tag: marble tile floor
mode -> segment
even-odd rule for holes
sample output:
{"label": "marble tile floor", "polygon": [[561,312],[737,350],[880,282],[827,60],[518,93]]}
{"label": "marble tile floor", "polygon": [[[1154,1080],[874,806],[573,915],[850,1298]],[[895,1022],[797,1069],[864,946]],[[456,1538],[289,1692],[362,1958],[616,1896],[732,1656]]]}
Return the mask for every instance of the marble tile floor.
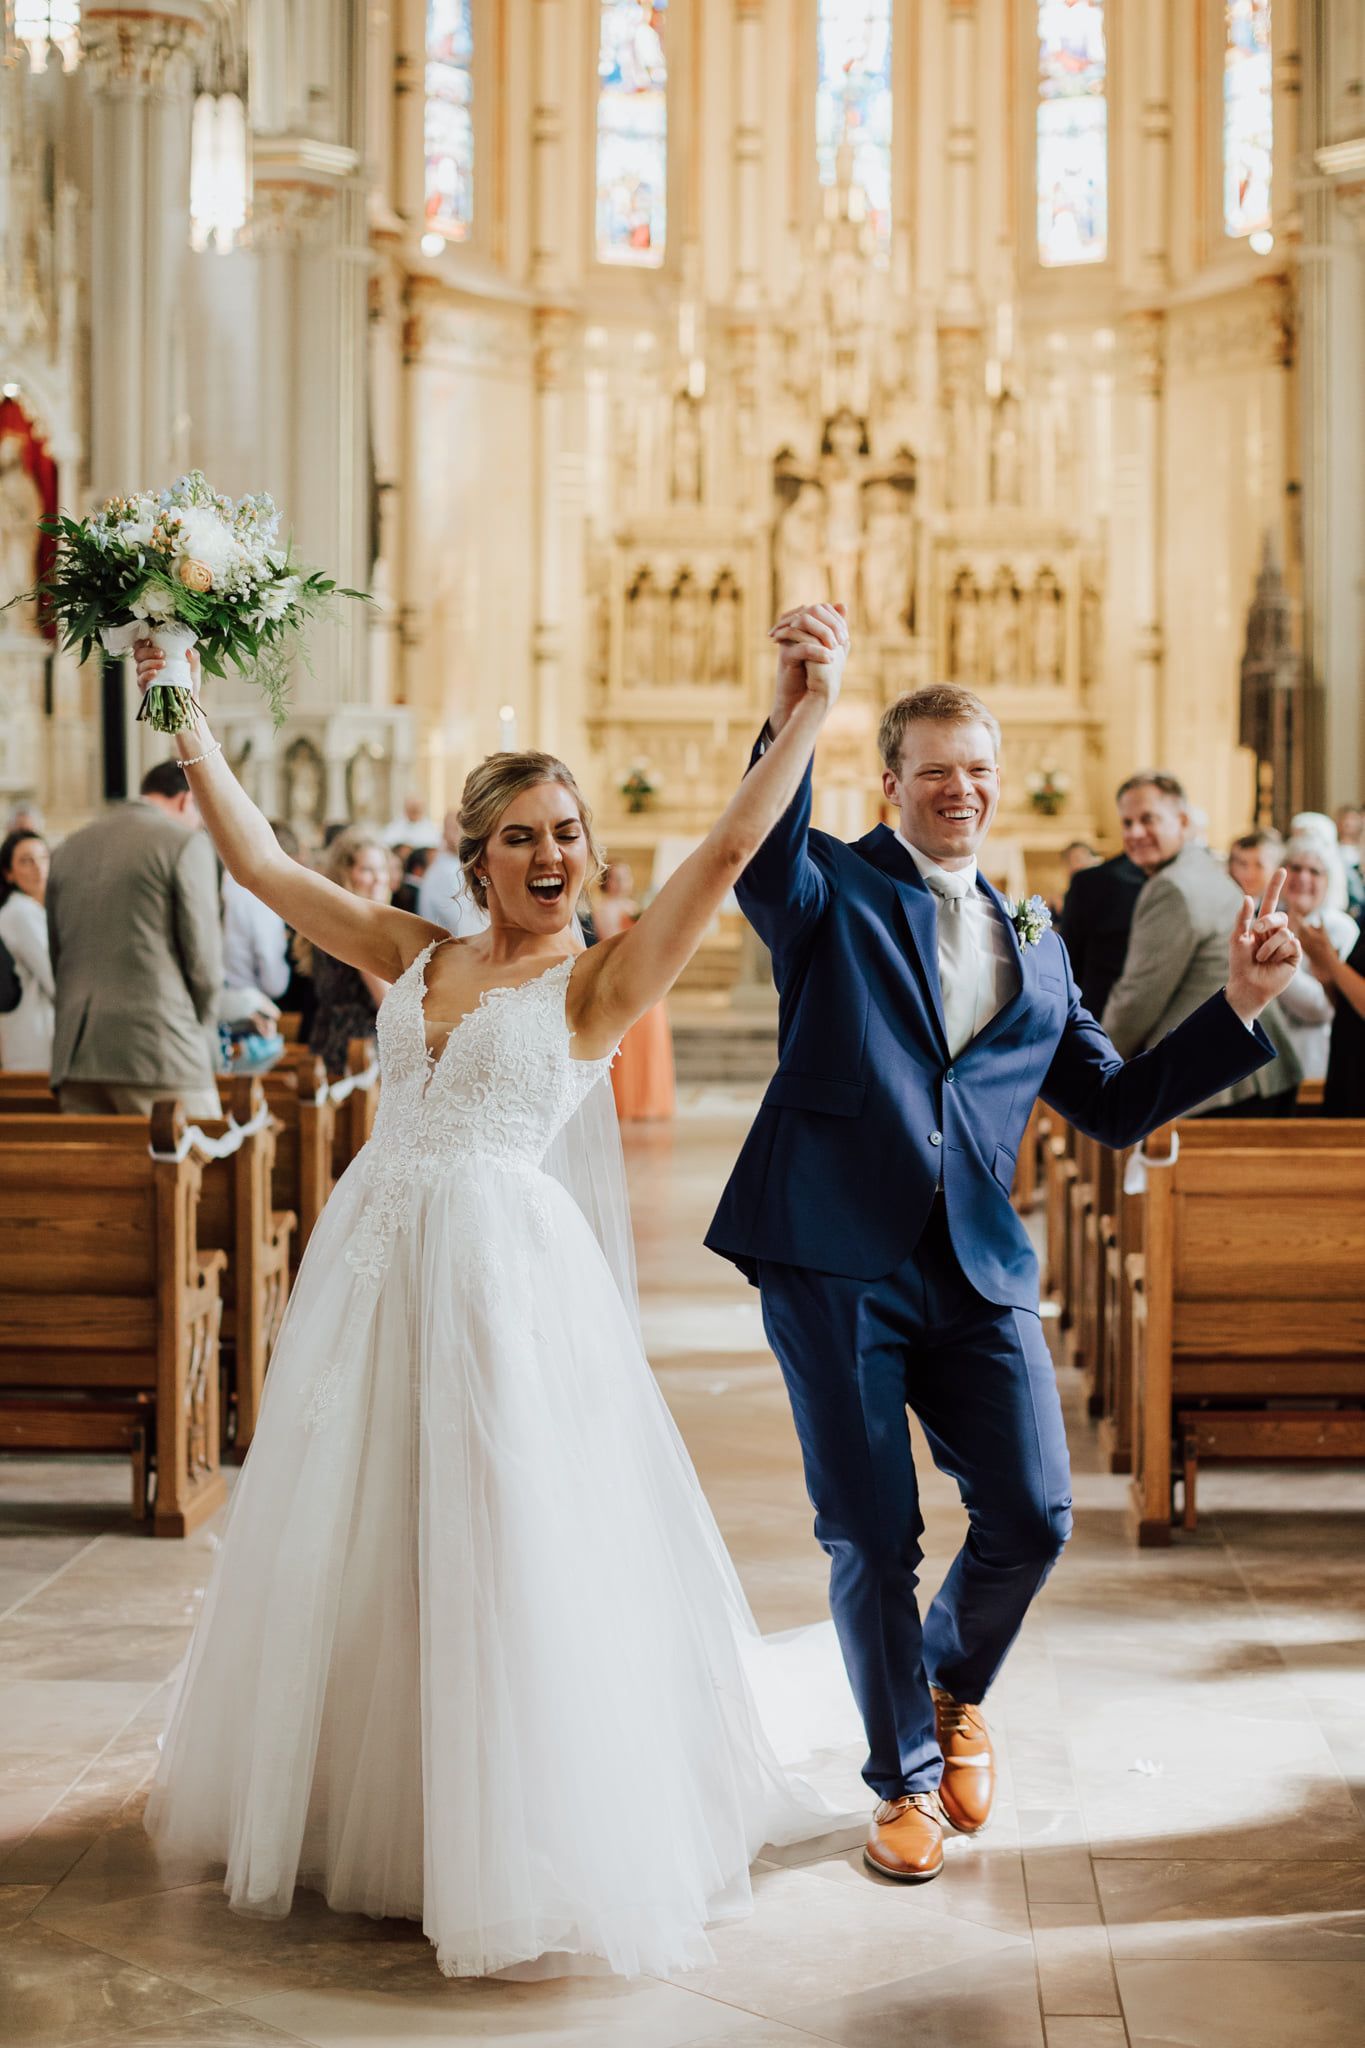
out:
{"label": "marble tile floor", "polygon": [[[811,2048],[1359,2048],[1365,2027],[1365,1475],[1355,1468],[1215,1470],[1201,1484],[1201,1529],[1166,1553],[1136,1553],[1124,1534],[1124,1482],[1102,1474],[1074,1379],[1063,1377],[1076,1473],[1077,1535],[1030,1619],[989,1705],[1004,1757],[998,1818],[978,1840],[950,1839],[944,1877],[909,1891],[873,1879],[848,1835],[771,1853],[755,1868],[753,1917],[716,1933],[712,1964],[669,1983],[590,1978],[538,1984],[444,1982],[417,1927],[334,1915],[305,1893],[286,1923],[261,1923],[228,1913],[215,1872],[159,1858],[139,1826],[158,1733],[215,1544],[211,1527],[185,1544],[155,1543],[130,1532],[122,1463],[0,1460],[0,2041],[7,2048],[252,2048],[277,2041],[349,2048],[480,2040],[511,2048]],[[753,1101],[711,1088],[685,1092],[678,1122],[629,1135],[646,1342],[764,1628],[786,1628],[823,1615],[825,1565],[812,1540],[790,1419],[751,1292],[699,1240]],[[933,1588],[960,1538],[961,1510],[920,1447],[928,1523],[925,1583]]]}

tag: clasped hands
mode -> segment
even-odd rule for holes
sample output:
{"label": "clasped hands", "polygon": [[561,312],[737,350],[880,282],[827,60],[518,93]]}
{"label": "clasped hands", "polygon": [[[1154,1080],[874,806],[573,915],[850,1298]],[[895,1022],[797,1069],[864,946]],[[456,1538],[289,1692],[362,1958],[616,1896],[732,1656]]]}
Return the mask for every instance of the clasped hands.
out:
{"label": "clasped hands", "polygon": [[827,710],[837,701],[850,644],[846,607],[841,603],[820,602],[790,610],[781,615],[768,634],[778,647],[776,692],[769,724],[774,736],[802,701],[820,700]]}

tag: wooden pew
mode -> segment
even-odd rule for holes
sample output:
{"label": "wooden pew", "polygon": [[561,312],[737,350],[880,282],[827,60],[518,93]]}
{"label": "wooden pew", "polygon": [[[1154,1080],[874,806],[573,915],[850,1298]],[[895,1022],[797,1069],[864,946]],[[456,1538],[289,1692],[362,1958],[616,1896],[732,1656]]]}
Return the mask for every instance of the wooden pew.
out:
{"label": "wooden pew", "polygon": [[[1132,1324],[1128,1301],[1143,1246],[1144,1198],[1124,1194],[1126,1165],[1135,1147],[1114,1156],[1111,1209],[1102,1197],[1098,1217],[1098,1267],[1088,1260],[1081,1279],[1082,1297],[1093,1278],[1098,1284],[1098,1321],[1093,1343],[1087,1338],[1087,1375],[1092,1348],[1098,1377],[1093,1381],[1089,1408],[1098,1419],[1100,1454],[1109,1472],[1126,1475],[1132,1468]],[[1309,1080],[1301,1083],[1297,1103],[1311,1112],[1322,1105],[1323,1081]],[[1218,1119],[1220,1123],[1250,1132],[1264,1126],[1264,1119]],[[1278,1131],[1296,1127],[1287,1121],[1273,1125]]]}
{"label": "wooden pew", "polygon": [[1106,1145],[1094,1144],[1090,1156],[1090,1173],[1084,1205],[1074,1220],[1072,1267],[1075,1303],[1072,1337],[1072,1364],[1084,1373],[1087,1390],[1087,1410],[1093,1420],[1105,1413],[1106,1292],[1105,1287],[1107,1251],[1115,1236],[1122,1164],[1121,1155]]}
{"label": "wooden pew", "polygon": [[[355,1082],[349,1078],[329,1087],[321,1060],[304,1047],[287,1047],[284,1061],[256,1077],[217,1077],[225,1117],[230,1111],[232,1087],[241,1079],[256,1078],[264,1087],[267,1103],[278,1125],[274,1169],[274,1198],[281,1210],[293,1212],[297,1222],[290,1239],[289,1264],[291,1282],[335,1179],[334,1160],[339,1153],[344,1171],[360,1132],[368,1136],[377,1103],[377,1075],[365,1061]],[[56,1111],[59,1105],[49,1089],[47,1074],[0,1073],[0,1115],[21,1095],[25,1112]],[[335,1133],[344,1103],[362,1087],[367,1091],[357,1112],[350,1112],[341,1140]]]}
{"label": "wooden pew", "polygon": [[1098,1380],[1096,1400],[1100,1454],[1110,1473],[1131,1473],[1132,1374],[1131,1353],[1131,1319],[1127,1305],[1130,1287],[1140,1269],[1143,1217],[1143,1196],[1125,1191],[1128,1162],[1136,1148],[1132,1146],[1116,1156],[1114,1170],[1114,1206],[1112,1215],[1100,1221],[1101,1270],[1098,1276],[1102,1304],[1097,1338]]}
{"label": "wooden pew", "polygon": [[1041,1100],[1036,1100],[1032,1109],[1020,1147],[1011,1197],[1014,1205],[1021,1214],[1031,1214],[1038,1205],[1040,1174],[1040,1152],[1054,1125],[1053,1114]]}
{"label": "wooden pew", "polygon": [[1070,1189],[1078,1173],[1074,1150],[1077,1133],[1061,1117],[1053,1117],[1051,1133],[1043,1145],[1045,1217],[1045,1248],[1042,1294],[1058,1304],[1063,1332],[1069,1327],[1071,1318],[1068,1221],[1070,1210]]}
{"label": "wooden pew", "polygon": [[1365,1457],[1365,1127],[1355,1120],[1195,1120],[1154,1133],[1145,1145],[1144,1251],[1131,1255],[1125,1284],[1132,1369],[1132,1503],[1136,1541],[1146,1547],[1170,1542],[1174,1479],[1186,1478],[1185,1526],[1194,1526],[1196,1469],[1201,1456]]}
{"label": "wooden pew", "polygon": [[[291,1284],[313,1229],[331,1190],[335,1112],[321,1059],[305,1052],[301,1057],[257,1077],[276,1125],[273,1184],[274,1200],[297,1219],[289,1240],[289,1271]],[[219,1085],[225,1108],[229,1107],[231,1084],[224,1076]]]}
{"label": "wooden pew", "polygon": [[155,1446],[155,1535],[186,1536],[224,1503],[227,1494],[219,1462],[218,1345],[224,1252],[202,1250],[196,1236],[202,1165],[181,1147],[186,1122],[177,1103],[157,1104],[150,1125],[156,1153],[120,1142],[6,1144],[0,1147],[0,1229],[8,1253],[0,1269],[0,1449],[34,1451],[127,1449],[132,1457],[135,1516],[146,1517],[149,1451]]}
{"label": "wooden pew", "polygon": [[[254,1433],[267,1366],[289,1293],[289,1242],[295,1220],[293,1213],[274,1209],[272,1181],[277,1125],[268,1111],[260,1077],[239,1076],[228,1083],[229,1117],[196,1125],[213,1148],[225,1148],[220,1156],[194,1148],[203,1171],[196,1236],[203,1251],[222,1250],[227,1261],[221,1280],[220,1360],[223,1382],[220,1410],[224,1443],[243,1455]],[[13,1115],[12,1104],[27,1098],[0,1095],[0,1146],[50,1143],[123,1145],[144,1152],[151,1144],[149,1119],[133,1117],[70,1117],[50,1112]]]}
{"label": "wooden pew", "polygon": [[379,1096],[379,1077],[375,1047],[371,1040],[355,1039],[348,1046],[347,1075],[330,1084],[331,1096],[337,1110],[333,1150],[333,1178],[339,1180],[372,1134]]}

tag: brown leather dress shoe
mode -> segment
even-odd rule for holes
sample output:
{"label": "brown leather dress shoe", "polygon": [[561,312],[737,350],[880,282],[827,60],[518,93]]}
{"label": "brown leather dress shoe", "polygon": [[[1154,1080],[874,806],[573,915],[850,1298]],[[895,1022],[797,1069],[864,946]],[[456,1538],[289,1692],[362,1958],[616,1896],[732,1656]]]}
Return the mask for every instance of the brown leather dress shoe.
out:
{"label": "brown leather dress shoe", "polygon": [[969,1834],[979,1831],[990,1817],[997,1777],[988,1730],[979,1707],[958,1701],[936,1686],[932,1690],[937,1737],[944,1760],[944,1772],[938,1795],[948,1821],[956,1831]]}
{"label": "brown leather dress shoe", "polygon": [[943,1830],[936,1793],[913,1793],[877,1806],[864,1852],[865,1863],[881,1875],[905,1883],[927,1882],[937,1876],[943,1868]]}

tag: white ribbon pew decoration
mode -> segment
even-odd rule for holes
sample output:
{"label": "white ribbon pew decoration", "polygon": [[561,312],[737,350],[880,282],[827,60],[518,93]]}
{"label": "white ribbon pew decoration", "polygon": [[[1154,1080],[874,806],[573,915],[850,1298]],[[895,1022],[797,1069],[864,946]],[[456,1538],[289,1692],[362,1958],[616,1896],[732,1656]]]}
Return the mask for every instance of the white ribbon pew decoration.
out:
{"label": "white ribbon pew decoration", "polygon": [[362,1070],[348,1075],[335,1082],[329,1082],[318,1099],[338,1104],[347,1099],[352,1092],[359,1088],[368,1090],[379,1079],[379,1069],[377,1063],[373,1061]]}
{"label": "white ribbon pew decoration", "polygon": [[271,1123],[271,1110],[265,1104],[249,1121],[240,1124],[229,1118],[227,1130],[221,1138],[214,1138],[194,1124],[186,1128],[173,1151],[158,1151],[154,1145],[149,1145],[149,1152],[154,1159],[180,1162],[193,1152],[208,1160],[220,1160],[236,1153],[246,1139],[268,1129]]}
{"label": "white ribbon pew decoration", "polygon": [[1147,1154],[1144,1143],[1135,1147],[1130,1154],[1125,1167],[1123,1189],[1125,1195],[1137,1196],[1144,1195],[1147,1189],[1149,1170],[1166,1168],[1174,1165],[1179,1155],[1180,1141],[1178,1132],[1172,1131],[1171,1136],[1171,1149],[1169,1155],[1161,1159],[1153,1160]]}

